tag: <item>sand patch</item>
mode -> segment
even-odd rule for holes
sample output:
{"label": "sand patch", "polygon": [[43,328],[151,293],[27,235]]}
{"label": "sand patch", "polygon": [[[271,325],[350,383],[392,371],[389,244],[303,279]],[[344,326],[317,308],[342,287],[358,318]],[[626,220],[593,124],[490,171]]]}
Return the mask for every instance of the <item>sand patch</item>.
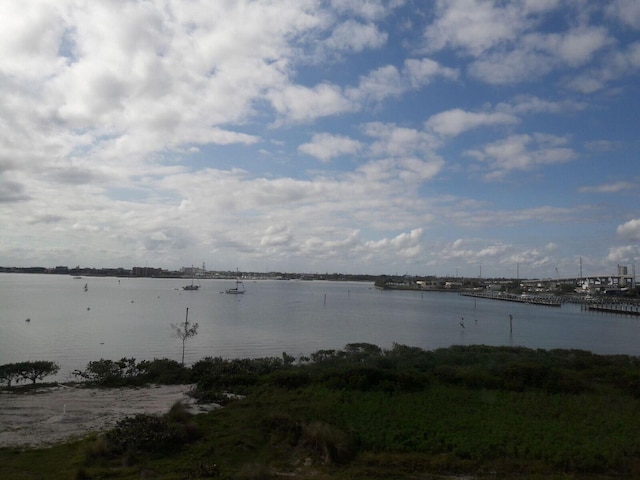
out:
{"label": "sand patch", "polygon": [[35,392],[23,394],[16,394],[5,391],[0,392],[0,447],[41,447],[85,436],[89,433],[103,431],[111,428],[124,417],[142,413],[151,414],[162,414],[167,412],[175,402],[181,401],[190,408],[193,413],[198,413],[199,408],[187,394],[194,387],[190,385],[153,386],[141,388],[94,389],[64,385],[44,388]]}

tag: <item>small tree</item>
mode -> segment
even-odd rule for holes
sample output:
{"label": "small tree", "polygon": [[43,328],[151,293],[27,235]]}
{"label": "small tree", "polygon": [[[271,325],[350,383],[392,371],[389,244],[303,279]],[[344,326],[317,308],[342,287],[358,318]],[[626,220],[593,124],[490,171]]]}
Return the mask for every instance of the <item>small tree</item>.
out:
{"label": "small tree", "polygon": [[55,362],[49,361],[34,361],[30,362],[25,362],[21,365],[23,366],[22,376],[25,380],[27,379],[32,381],[32,384],[35,384],[37,380],[41,380],[45,377],[57,374],[60,369],[59,365]]}
{"label": "small tree", "polygon": [[8,387],[12,386],[13,381],[19,381],[21,377],[21,370],[19,364],[12,363],[10,364],[0,365],[0,382],[6,383]]}
{"label": "small tree", "polygon": [[175,324],[171,324],[173,331],[174,336],[182,341],[182,360],[181,362],[184,367],[185,346],[186,340],[197,335],[197,331],[199,326],[198,323],[195,323],[191,326],[189,326],[188,317],[188,306],[186,310],[186,315],[185,322],[177,325]]}
{"label": "small tree", "polygon": [[86,370],[75,370],[71,373],[75,376],[100,385],[111,386],[121,385],[129,383],[135,383],[138,378],[144,373],[136,363],[135,358],[124,358],[116,362],[111,360],[100,359],[99,361],[91,361],[87,366]]}
{"label": "small tree", "polygon": [[18,383],[22,380],[30,380],[34,385],[37,380],[41,380],[47,376],[57,374],[60,368],[56,362],[46,361],[29,361],[3,365],[0,368],[0,382],[6,382],[9,388],[14,380]]}

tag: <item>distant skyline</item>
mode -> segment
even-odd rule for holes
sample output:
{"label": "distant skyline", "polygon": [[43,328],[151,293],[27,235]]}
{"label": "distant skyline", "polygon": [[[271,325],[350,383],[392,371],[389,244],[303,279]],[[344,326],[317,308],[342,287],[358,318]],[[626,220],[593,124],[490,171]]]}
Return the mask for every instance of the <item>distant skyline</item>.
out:
{"label": "distant skyline", "polygon": [[542,278],[577,276],[581,260],[584,275],[616,272],[616,265],[640,266],[640,2],[633,0],[428,0],[253,0],[106,0],[91,2],[33,0],[0,4],[0,266],[69,265],[108,267],[157,266],[171,270],[204,263],[212,270],[397,274],[476,277]]}

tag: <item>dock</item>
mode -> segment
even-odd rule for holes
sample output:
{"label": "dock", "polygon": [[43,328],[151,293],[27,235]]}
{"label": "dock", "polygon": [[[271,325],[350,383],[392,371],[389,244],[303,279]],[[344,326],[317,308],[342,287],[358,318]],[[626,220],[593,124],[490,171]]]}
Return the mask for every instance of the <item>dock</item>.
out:
{"label": "dock", "polygon": [[501,293],[477,292],[461,292],[460,295],[478,298],[512,302],[554,307],[560,307],[562,302],[556,297],[528,295],[520,295]]}
{"label": "dock", "polygon": [[616,303],[612,304],[586,304],[581,307],[585,310],[606,313],[611,313],[625,315],[640,316],[640,308],[638,305],[626,304],[621,304]]}

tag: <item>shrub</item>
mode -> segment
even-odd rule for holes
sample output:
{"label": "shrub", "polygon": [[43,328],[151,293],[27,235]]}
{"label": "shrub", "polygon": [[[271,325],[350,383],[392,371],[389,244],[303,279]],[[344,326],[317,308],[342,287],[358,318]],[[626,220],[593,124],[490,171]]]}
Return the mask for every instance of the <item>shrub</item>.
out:
{"label": "shrub", "polygon": [[79,377],[102,386],[120,386],[133,383],[140,382],[141,376],[138,367],[134,358],[123,358],[119,361],[115,362],[111,360],[100,359],[99,361],[90,361],[85,371],[75,370],[71,373],[75,376]]}
{"label": "shrub", "polygon": [[311,449],[325,463],[345,463],[351,459],[355,453],[355,447],[350,435],[337,427],[320,421],[309,424],[303,428],[301,441],[303,445]]}
{"label": "shrub", "polygon": [[190,419],[191,415],[187,413],[179,402],[172,407],[169,413],[163,416],[141,414],[125,418],[117,423],[116,427],[107,433],[108,449],[117,454],[135,454],[135,452],[162,452],[177,448],[199,437],[199,431],[197,427]]}
{"label": "shrub", "polygon": [[11,387],[14,381],[19,381],[21,377],[21,373],[20,369],[17,364],[6,364],[0,366],[0,381],[7,384],[8,387]]}
{"label": "shrub", "polygon": [[296,445],[298,442],[302,431],[302,427],[301,423],[289,414],[276,411],[270,414],[260,421],[265,431],[265,434],[270,438],[272,443],[285,442],[290,445]]}
{"label": "shrub", "polygon": [[197,381],[198,389],[207,389],[224,387],[229,388],[240,386],[248,386],[255,385],[260,382],[261,377],[284,368],[285,363],[281,358],[240,359],[226,360],[219,357],[208,357],[195,363],[192,368],[193,378]]}
{"label": "shrub", "polygon": [[559,375],[557,370],[546,365],[529,362],[513,362],[507,365],[502,373],[505,388],[517,391],[522,391],[528,388],[547,389],[553,390],[559,382]]}
{"label": "shrub", "polygon": [[191,371],[180,363],[174,360],[165,358],[161,359],[155,359],[151,361],[142,361],[138,366],[139,373],[144,376],[146,381],[153,383],[161,384],[165,385],[187,383],[191,380]]}
{"label": "shrub", "polygon": [[111,457],[113,452],[112,452],[110,444],[105,435],[99,435],[95,440],[87,445],[84,452],[84,455],[88,463],[91,463],[97,460],[102,459],[106,459]]}
{"label": "shrub", "polygon": [[311,381],[311,377],[308,372],[300,370],[287,370],[276,372],[270,375],[268,382],[278,387],[291,388],[299,388],[308,385]]}

